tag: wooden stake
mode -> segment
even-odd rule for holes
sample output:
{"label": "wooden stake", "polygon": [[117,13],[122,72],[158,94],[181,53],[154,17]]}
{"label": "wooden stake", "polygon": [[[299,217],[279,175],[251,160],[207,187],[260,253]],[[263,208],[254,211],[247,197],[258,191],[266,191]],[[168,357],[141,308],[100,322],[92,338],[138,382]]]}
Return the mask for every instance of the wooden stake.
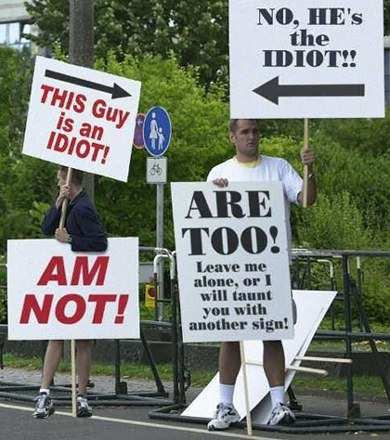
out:
{"label": "wooden stake", "polygon": [[[309,172],[308,174],[309,168],[308,170],[308,165],[304,165],[304,178],[303,199],[303,207],[306,208],[307,206],[307,197],[308,177]],[[306,151],[309,147],[309,119],[305,118],[304,121],[304,151]]]}
{"label": "wooden stake", "polygon": [[246,414],[247,434],[252,437],[252,424],[250,408],[249,399],[249,394],[246,367],[247,364],[245,360],[245,355],[244,344],[241,340],[239,344],[240,345],[240,349],[241,365],[243,374],[244,388],[245,402],[246,410]]}
{"label": "wooden stake", "polygon": [[352,364],[352,359],[338,358],[317,357],[314,356],[305,356],[301,357],[297,357],[293,360],[303,361],[322,362],[336,363],[345,364]]}
{"label": "wooden stake", "polygon": [[[322,369],[318,369],[306,367],[290,365],[286,366],[286,370],[293,370],[293,371],[309,373],[318,375],[323,376],[328,376],[328,372],[326,370]],[[246,365],[248,365],[262,366],[264,365],[258,362],[246,362]]]}
{"label": "wooden stake", "polygon": [[71,372],[72,376],[71,380],[72,388],[71,393],[72,391],[72,415],[73,417],[77,417],[76,403],[76,392],[77,394],[76,385],[77,387],[76,380],[76,345],[75,340],[71,340]]}
{"label": "wooden stake", "polygon": [[[71,340],[71,375],[72,375],[71,379],[72,409],[72,416],[75,417],[77,416],[76,403],[76,396],[77,392],[76,387],[76,353],[75,340]],[[60,221],[59,228],[62,229],[65,227],[65,222],[68,204],[68,199],[65,198],[62,203],[62,208]],[[72,168],[68,168],[66,182],[66,186],[70,187],[72,176]]]}
{"label": "wooden stake", "polygon": [[[64,199],[62,203],[62,208],[60,221],[59,226],[60,229],[63,229],[65,225],[66,214],[68,205],[68,199]],[[68,168],[66,182],[66,186],[70,186],[71,181],[72,177],[72,168]]]}

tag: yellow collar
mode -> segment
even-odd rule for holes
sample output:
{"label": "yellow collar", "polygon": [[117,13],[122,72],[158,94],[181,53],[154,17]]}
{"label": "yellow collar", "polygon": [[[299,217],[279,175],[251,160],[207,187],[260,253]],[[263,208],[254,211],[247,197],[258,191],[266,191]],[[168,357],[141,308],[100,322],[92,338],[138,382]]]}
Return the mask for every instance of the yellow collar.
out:
{"label": "yellow collar", "polygon": [[235,156],[234,155],[233,160],[239,165],[248,168],[254,168],[260,164],[261,162],[261,156],[259,156],[256,160],[249,162],[242,162],[238,161],[237,157]]}

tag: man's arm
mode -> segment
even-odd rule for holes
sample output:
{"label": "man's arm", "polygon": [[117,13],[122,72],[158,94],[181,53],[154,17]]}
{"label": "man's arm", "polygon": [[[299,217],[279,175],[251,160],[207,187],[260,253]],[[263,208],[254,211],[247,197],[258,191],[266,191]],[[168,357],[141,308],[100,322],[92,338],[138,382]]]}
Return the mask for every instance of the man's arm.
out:
{"label": "man's arm", "polygon": [[42,232],[46,235],[50,236],[54,235],[57,228],[58,228],[61,215],[61,209],[58,209],[56,205],[54,205],[46,214],[44,218],[41,226]]}
{"label": "man's arm", "polygon": [[[303,164],[308,166],[308,172],[307,195],[307,205],[310,206],[314,204],[316,200],[317,194],[317,190],[316,181],[314,173],[314,165],[315,157],[314,153],[311,149],[305,150],[303,149],[301,152],[301,160]],[[302,186],[301,190],[298,195],[297,199],[299,204],[302,206],[303,202],[304,182],[302,182]]]}
{"label": "man's arm", "polygon": [[70,242],[72,251],[95,252],[101,252],[107,250],[107,238],[102,225],[97,216],[97,213],[92,209],[84,206],[82,210],[76,210],[74,213],[76,221],[80,229],[80,234],[71,234],[69,242]]}

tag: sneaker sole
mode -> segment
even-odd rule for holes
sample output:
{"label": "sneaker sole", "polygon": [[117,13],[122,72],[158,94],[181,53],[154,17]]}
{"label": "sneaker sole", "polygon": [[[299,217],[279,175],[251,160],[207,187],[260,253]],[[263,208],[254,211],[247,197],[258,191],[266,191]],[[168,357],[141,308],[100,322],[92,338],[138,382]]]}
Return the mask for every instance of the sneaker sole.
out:
{"label": "sneaker sole", "polygon": [[39,413],[35,414],[34,412],[33,416],[34,418],[41,419],[45,419],[52,415],[53,413],[54,415],[55,409],[53,408],[51,408],[47,414],[42,413],[44,414]]}
{"label": "sneaker sole", "polygon": [[212,426],[209,427],[208,425],[207,430],[210,431],[223,431],[228,429],[231,425],[228,426],[224,428],[219,428]]}
{"label": "sneaker sole", "polygon": [[210,431],[222,431],[226,430],[235,425],[239,423],[239,420],[236,421],[232,422],[228,425],[229,426],[219,428],[213,425],[209,426],[208,424],[207,426],[207,430]]}
{"label": "sneaker sole", "polygon": [[92,417],[92,413],[87,411],[81,411],[77,413],[76,416],[80,418],[85,418]]}
{"label": "sneaker sole", "polygon": [[295,418],[294,418],[290,416],[286,416],[276,423],[273,424],[267,423],[267,426],[287,426],[292,424],[295,422]]}
{"label": "sneaker sole", "polygon": [[284,425],[282,426],[289,425],[290,425],[294,423],[295,422],[295,418],[293,418],[290,416],[287,417],[280,422],[279,421],[279,425]]}

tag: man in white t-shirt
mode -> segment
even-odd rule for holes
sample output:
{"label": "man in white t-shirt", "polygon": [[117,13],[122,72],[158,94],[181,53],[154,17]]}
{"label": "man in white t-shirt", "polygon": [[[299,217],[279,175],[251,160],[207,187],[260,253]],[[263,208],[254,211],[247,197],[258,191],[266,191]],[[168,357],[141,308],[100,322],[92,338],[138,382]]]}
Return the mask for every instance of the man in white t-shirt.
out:
{"label": "man in white t-shirt", "polygon": [[[262,181],[280,181],[283,186],[287,215],[289,215],[289,203],[303,204],[303,182],[300,176],[287,161],[281,158],[267,156],[259,154],[258,148],[260,135],[256,120],[238,119],[230,120],[229,131],[230,140],[235,145],[236,155],[232,158],[216,166],[210,171],[207,180],[221,187],[227,186],[229,181],[241,181],[245,182]],[[208,424],[208,430],[225,430],[233,423],[238,422],[240,418],[233,405],[233,396],[236,379],[241,365],[239,346],[239,342],[223,342],[220,349],[219,362],[220,384],[220,402],[217,406],[214,418]],[[267,424],[271,425],[292,423],[295,419],[294,413],[284,404],[284,388],[285,366],[284,351],[281,341],[264,341],[264,369],[269,383],[273,409]],[[314,155],[313,150],[301,150],[301,159],[303,164],[308,166],[307,206],[313,205],[316,198],[316,184],[313,171]],[[291,231],[290,224],[288,221],[288,237],[291,242]]]}

